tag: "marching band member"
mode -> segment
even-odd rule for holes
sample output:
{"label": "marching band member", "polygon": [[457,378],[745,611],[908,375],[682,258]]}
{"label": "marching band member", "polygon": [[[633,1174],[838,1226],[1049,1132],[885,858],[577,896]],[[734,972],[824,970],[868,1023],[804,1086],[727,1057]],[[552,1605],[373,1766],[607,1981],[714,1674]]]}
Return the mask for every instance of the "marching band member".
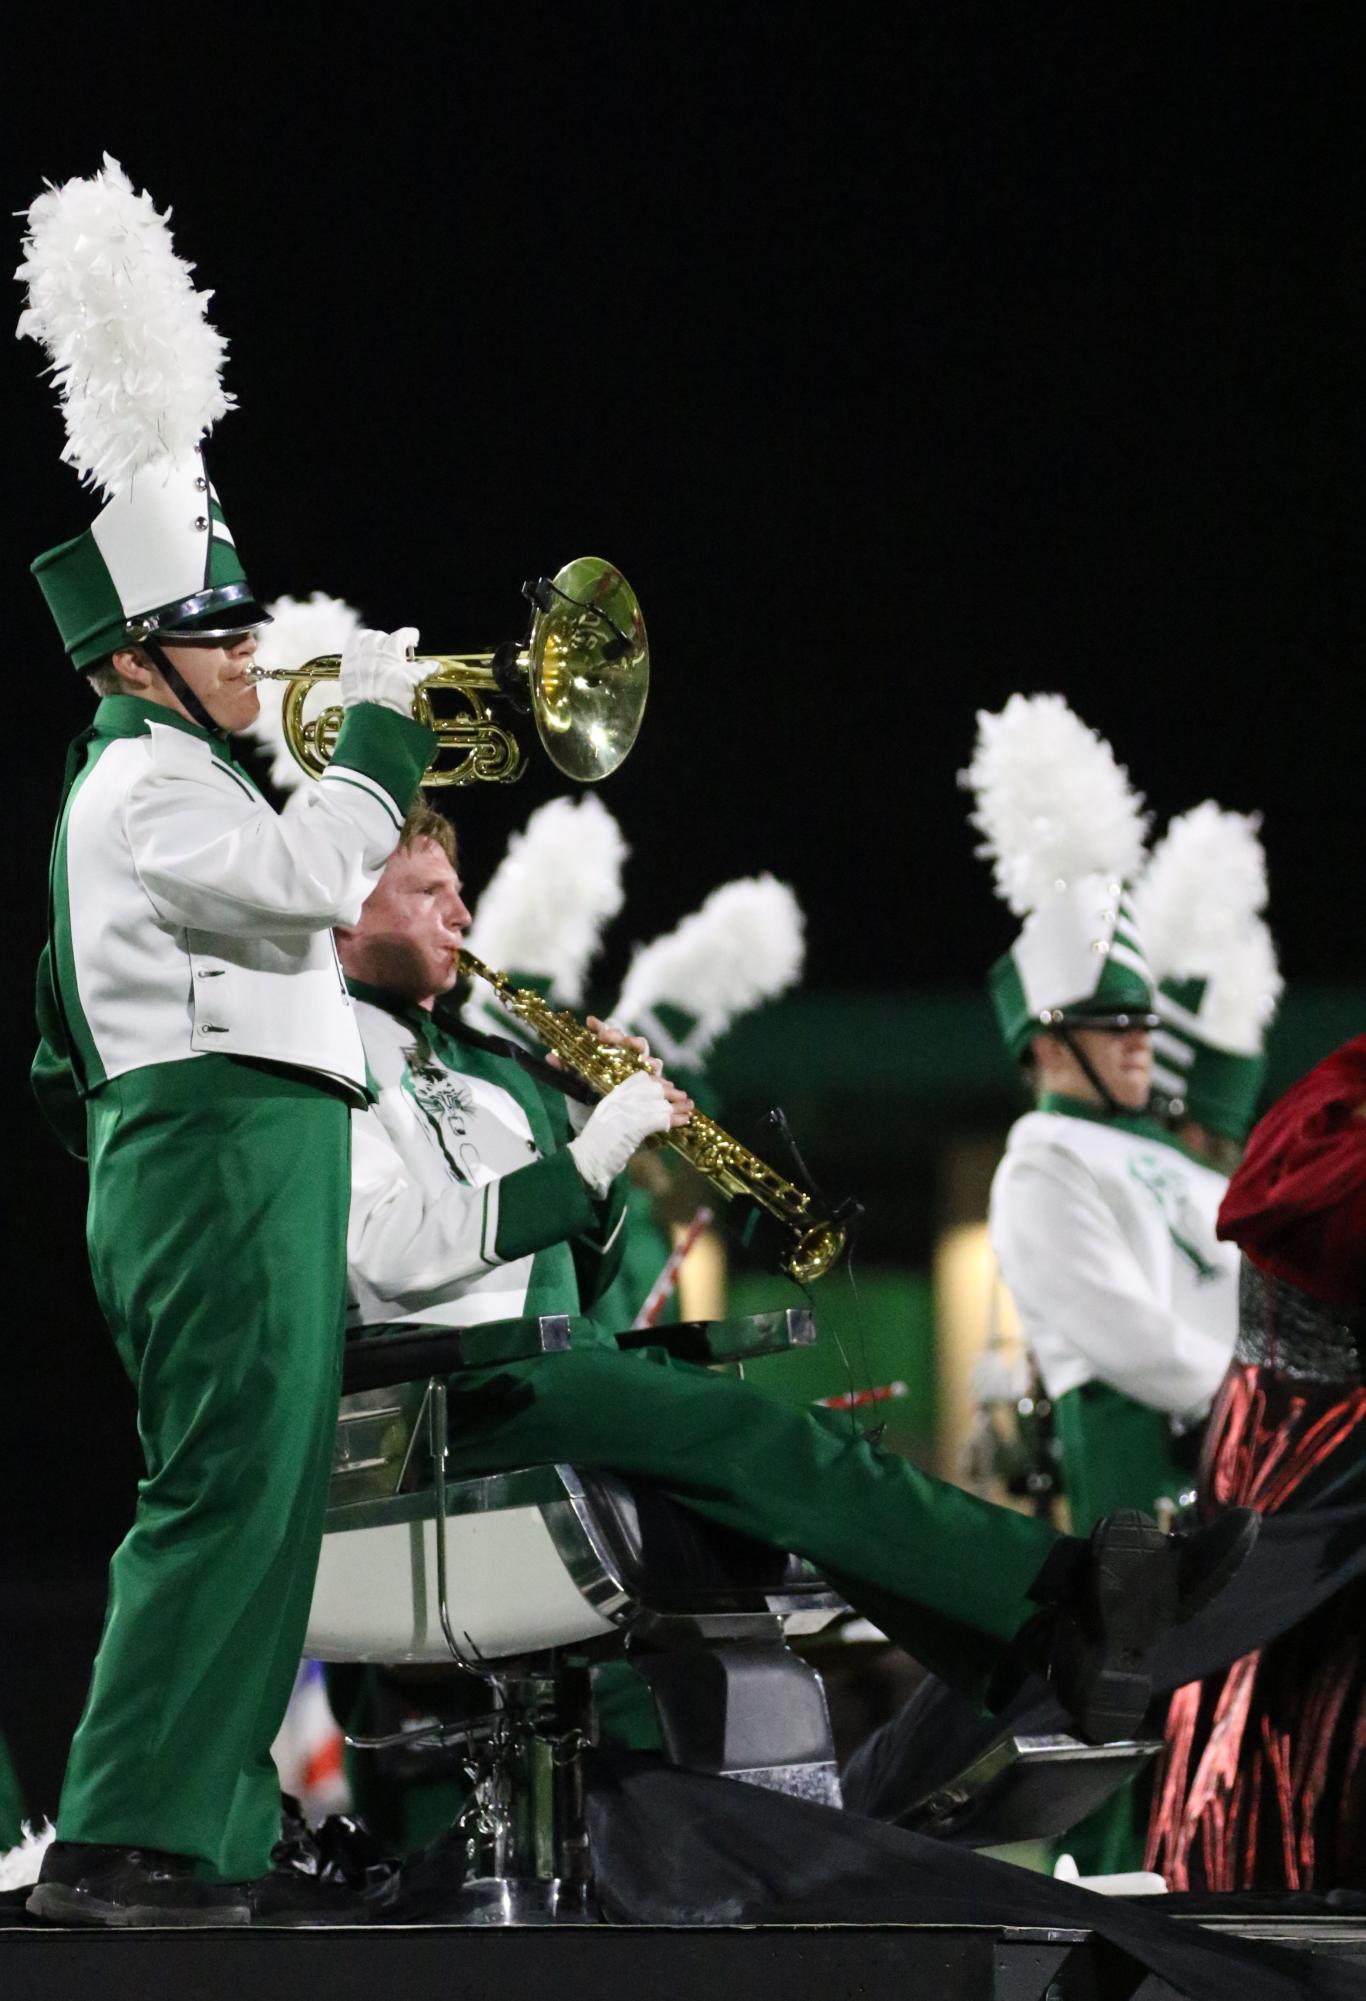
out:
{"label": "marching band member", "polygon": [[339,1393],[349,1172],[349,1110],[366,1099],[365,1059],[329,932],[356,917],[393,846],[433,741],[410,717],[415,632],[358,632],[347,648],[340,683],[346,716],[333,765],[303,814],[283,823],[236,761],[227,739],[258,714],[250,672],[261,611],[198,446],[227,401],[219,384],[222,345],[154,207],[108,159],[99,175],[42,194],[30,210],[23,331],[47,346],[66,409],[69,460],[107,496],[92,526],[33,565],[69,657],[101,696],[93,723],[73,743],[52,856],[49,939],[40,964],[35,1089],[69,1148],[89,1158],[88,1241],[97,1296],[136,1392],[146,1466],[133,1525],[111,1561],[108,1618],[31,1911],[62,1922],[121,1925],[247,1923],[254,1914],[290,1918],[298,1895],[267,1877],[281,1804],[269,1750],[297,1668],[316,1562]]}
{"label": "marching band member", "polygon": [[1114,1508],[1174,1506],[1192,1478],[1174,1450],[1173,1431],[1203,1415],[1228,1363],[1236,1327],[1236,1261],[1213,1233],[1224,1177],[1193,1159],[1149,1113],[1155,996],[1127,888],[1143,852],[1141,809],[1109,747],[1076,718],[1059,696],[1015,696],[1000,715],[980,715],[977,748],[964,780],[976,797],[973,821],[994,864],[998,891],[1024,925],[1015,945],[992,969],[991,994],[1007,1048],[1026,1068],[1036,1107],[1015,1122],[991,1188],[990,1231],[993,1249],[1053,1406],[1073,1529],[1081,1533]]}
{"label": "marching band member", "polygon": [[[925,1477],[908,1462],[874,1447],[844,1418],[789,1410],[749,1384],[653,1355],[623,1352],[587,1327],[584,1345],[524,1362],[460,1371],[451,1379],[453,1478],[563,1460],[653,1478],[694,1511],[811,1558],[895,1638],[978,1694],[1026,1625],[1051,1657],[1059,1691],[1087,1736],[1123,1735],[1146,1708],[1150,1652],[1160,1629],[1220,1586],[1246,1552],[1255,1523],[1229,1517],[1193,1541],[1164,1537],[1133,1511],[1098,1526],[1088,1542],[1060,1537],[1050,1528]],[[403,841],[356,923],[340,928],[337,938],[380,1097],[356,1117],[349,1255],[354,1330],[379,1335],[389,1319],[451,1327],[544,1312],[575,1313],[609,1269],[621,1217],[621,1174],[641,1143],[687,1118],[690,1101],[651,1068],[607,1093],[573,1133],[565,1099],[508,1046],[475,1034],[443,1001],[455,984],[467,922],[449,828],[424,809],[410,817]]]}

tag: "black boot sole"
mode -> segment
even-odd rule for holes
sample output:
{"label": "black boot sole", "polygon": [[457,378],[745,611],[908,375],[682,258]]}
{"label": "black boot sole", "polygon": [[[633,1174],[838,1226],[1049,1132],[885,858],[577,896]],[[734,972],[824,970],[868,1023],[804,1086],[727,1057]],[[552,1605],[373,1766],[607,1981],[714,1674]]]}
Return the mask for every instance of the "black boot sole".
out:
{"label": "black boot sole", "polygon": [[36,1884],[25,1905],[27,1913],[57,1924],[112,1928],[198,1928],[248,1925],[251,1920],[251,1910],[246,1901],[217,1905],[120,1904],[97,1898],[62,1883],[52,1882]]}
{"label": "black boot sole", "polygon": [[1090,1617],[1085,1626],[1071,1621],[1059,1634],[1053,1679],[1082,1737],[1096,1744],[1131,1739],[1139,1731],[1152,1697],[1153,1655],[1157,1641],[1178,1612],[1176,1566],[1158,1560],[1166,1540],[1147,1517],[1135,1510],[1123,1510],[1108,1518],[1102,1543],[1095,1550]]}

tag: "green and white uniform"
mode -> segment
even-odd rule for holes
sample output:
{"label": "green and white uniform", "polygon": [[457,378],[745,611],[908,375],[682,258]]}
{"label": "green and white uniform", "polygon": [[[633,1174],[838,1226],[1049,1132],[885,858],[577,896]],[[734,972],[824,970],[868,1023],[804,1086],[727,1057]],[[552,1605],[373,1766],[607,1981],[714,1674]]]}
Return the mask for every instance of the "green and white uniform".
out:
{"label": "green and white uniform", "polygon": [[218,741],[169,709],[123,695],[105,701],[72,749],[52,860],[50,932],[39,973],[36,1091],[66,1144],[90,1159],[88,1239],[97,1295],[137,1394],[145,1467],[133,1527],[112,1559],[106,1627],[59,1807],[64,1841],[154,1847],[197,1857],[204,1875],[236,1879],[263,1873],[279,1827],[279,1797],[269,1750],[295,1674],[311,1594],[336,1417],[345,1293],[345,1226],[349,1187],[349,1105],[366,1098],[364,1053],[329,931],[355,921],[389,854],[431,748],[429,731],[370,703],[349,713],[331,770],[304,811],[282,822]]}
{"label": "green and white uniform", "polygon": [[1100,1515],[1123,1506],[1148,1509],[1191,1484],[1172,1457],[1172,1422],[1198,1418],[1207,1406],[1231,1358],[1237,1327],[1237,1255],[1215,1239],[1215,1222],[1227,1180],[1188,1153],[1152,1119],[1108,1115],[1077,1100],[1047,1097],[1013,1126],[990,1192],[990,1232],[993,1250],[1055,1411],[1074,1531],[1084,1533]]}
{"label": "green and white uniform", "polygon": [[352,1201],[348,1243],[352,1326],[363,1330],[398,1318],[440,1326],[460,1326],[545,1313],[577,1312],[615,1272],[625,1214],[625,1176],[603,1202],[590,1195],[567,1148],[570,1134],[565,1097],[538,1082],[499,1044],[449,1013],[407,1005],[353,980],[357,1017],[378,1095],[374,1105],[353,1115]]}
{"label": "green and white uniform", "polygon": [[[978,1694],[1007,1642],[1035,1609],[1029,1589],[1058,1539],[1050,1527],[928,1478],[905,1460],[871,1446],[845,1415],[794,1411],[745,1382],[670,1360],[660,1349],[623,1354],[604,1330],[596,1341],[522,1362],[458,1372],[452,1379],[451,1475],[460,1477],[561,1460],[654,1479],[692,1510],[811,1559],[907,1649]],[[349,1257],[354,1322],[377,1331],[378,1318],[451,1324],[592,1305],[583,1277],[583,1250],[599,1259],[593,1285],[610,1273],[617,1207],[606,1217],[577,1182],[563,1098],[461,1028],[357,986],[358,1016],[381,1096],[373,1109],[356,1115]]]}

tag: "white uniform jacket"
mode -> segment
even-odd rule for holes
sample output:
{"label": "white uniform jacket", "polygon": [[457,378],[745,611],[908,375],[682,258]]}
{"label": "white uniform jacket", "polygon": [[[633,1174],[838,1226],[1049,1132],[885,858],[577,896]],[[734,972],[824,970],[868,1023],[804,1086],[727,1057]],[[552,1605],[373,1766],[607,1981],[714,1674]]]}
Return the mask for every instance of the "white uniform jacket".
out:
{"label": "white uniform jacket", "polygon": [[575,1311],[580,1283],[571,1241],[594,1262],[594,1279],[615,1251],[625,1213],[624,1182],[600,1202],[587,1191],[567,1146],[569,1127],[563,1099],[528,1076],[510,1056],[489,1052],[486,1038],[353,980],[356,1013],[378,1097],[368,1110],[353,1112],[352,1199],[348,1243],[351,1326],[368,1327],[399,1320],[462,1327],[540,1312]]}
{"label": "white uniform jacket", "polygon": [[1016,1122],[993,1181],[990,1202],[990,1241],[1048,1393],[1054,1399],[1091,1380],[1103,1382],[1141,1403],[1172,1414],[1195,1414],[1209,1402],[1232,1356],[1237,1328],[1238,1252],[1213,1234],[1226,1181],[1145,1119],[1108,1119],[1068,1100],[1054,1100],[1059,1109],[1033,1111]]}
{"label": "white uniform jacket", "polygon": [[398,714],[367,703],[349,715],[328,773],[288,820],[277,814],[248,777],[206,733],[173,712],[129,696],[102,701],[89,739],[78,739],[52,858],[49,943],[39,980],[39,1015],[45,1041],[35,1068],[35,1085],[73,1083],[81,1098],[126,1071],[210,1055],[246,1056],[318,1071],[365,1095],[365,1058],[330,931],[336,923],[354,923],[393,848],[431,745],[430,732]]}

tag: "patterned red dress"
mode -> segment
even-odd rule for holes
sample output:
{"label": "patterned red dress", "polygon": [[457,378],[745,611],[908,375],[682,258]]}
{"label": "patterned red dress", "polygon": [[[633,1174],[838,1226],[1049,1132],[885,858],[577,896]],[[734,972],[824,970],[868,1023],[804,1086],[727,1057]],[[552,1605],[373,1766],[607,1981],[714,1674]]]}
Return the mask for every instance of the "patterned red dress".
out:
{"label": "patterned red dress", "polygon": [[[1366,1493],[1366,1040],[1364,1035],[1343,1046],[1291,1089],[1258,1125],[1220,1211],[1219,1236],[1238,1242],[1243,1253],[1239,1342],[1208,1427],[1198,1480],[1203,1509],[1248,1504],[1265,1513],[1362,1502]],[[1177,1690],[1169,1705],[1164,1756],[1149,1829],[1148,1861],[1177,1891],[1366,1888],[1366,1586],[1350,1586],[1285,1635],[1217,1676]]]}

